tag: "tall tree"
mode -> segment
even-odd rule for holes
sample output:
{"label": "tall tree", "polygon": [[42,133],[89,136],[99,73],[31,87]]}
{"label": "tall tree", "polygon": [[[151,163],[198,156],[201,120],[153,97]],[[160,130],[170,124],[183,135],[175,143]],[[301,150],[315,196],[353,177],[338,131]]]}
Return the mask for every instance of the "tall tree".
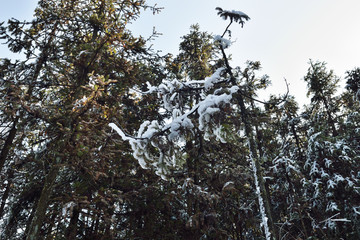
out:
{"label": "tall tree", "polygon": [[174,60],[174,64],[179,65],[180,69],[179,73],[183,73],[185,79],[203,79],[211,75],[216,69],[217,58],[218,59],[217,55],[219,51],[213,41],[213,36],[206,32],[201,32],[199,24],[195,24],[190,26],[190,33],[182,37],[181,36],[182,40],[179,47],[179,54]]}
{"label": "tall tree", "polygon": [[337,131],[335,119],[335,114],[337,110],[334,97],[339,79],[337,76],[335,76],[332,70],[327,71],[326,67],[326,63],[322,62],[316,62],[310,61],[310,66],[307,75],[303,78],[308,85],[308,96],[312,95],[311,100],[313,104],[313,114],[318,114],[321,112],[325,113],[327,117],[327,122],[331,129],[332,134],[335,136],[337,135]]}
{"label": "tall tree", "polygon": [[[303,118],[307,129],[307,139],[304,151],[306,154],[306,160],[303,168],[302,185],[303,196],[312,204],[306,204],[304,209],[307,213],[308,219],[313,229],[321,230],[316,232],[312,231],[312,235],[322,238],[333,239],[344,237],[351,239],[356,239],[358,234],[356,230],[358,223],[357,217],[355,212],[359,203],[356,199],[358,199],[359,192],[354,187],[359,180],[353,170],[358,168],[357,154],[358,148],[354,147],[354,143],[353,139],[349,141],[349,137],[352,138],[348,131],[353,125],[355,115],[344,108],[341,104],[341,98],[334,95],[339,78],[334,75],[332,71],[328,71],[325,63],[318,62],[312,63],[304,80],[308,82],[309,92],[313,96],[310,105],[303,114]],[[338,114],[342,110],[344,114]]]}
{"label": "tall tree", "polygon": [[[157,87],[149,85],[146,94],[157,93],[162,100],[162,105],[169,118],[166,122],[152,121],[145,121],[139,129],[135,137],[130,136],[112,122],[110,126],[119,133],[123,140],[130,142],[134,155],[138,160],[141,166],[145,168],[154,168],[158,175],[165,179],[172,178],[172,173],[176,172],[178,168],[183,166],[190,149],[188,147],[185,155],[183,151],[200,133],[204,140],[217,139],[221,142],[226,143],[224,127],[227,123],[226,118],[227,113],[237,113],[241,120],[238,125],[233,127],[232,131],[239,131],[243,133],[242,137],[247,144],[243,145],[242,141],[234,145],[246,148],[254,175],[255,187],[263,226],[266,239],[270,239],[272,234],[276,238],[274,223],[271,216],[270,202],[267,195],[258,151],[254,131],[254,127],[251,122],[251,118],[248,103],[245,99],[252,98],[253,93],[248,91],[247,86],[249,85],[238,80],[235,72],[230,66],[225,50],[231,42],[223,37],[228,31],[228,26],[223,35],[215,37],[216,42],[220,48],[223,66],[215,71],[211,76],[204,79],[183,81],[175,80],[165,80]],[[218,9],[221,15],[231,20],[230,24],[235,21],[241,23],[249,18],[245,13]],[[183,99],[190,95],[199,94],[198,101],[189,106],[184,105]],[[200,140],[200,146],[201,154],[195,159],[201,159],[204,155],[204,144]],[[196,184],[199,181],[189,180]],[[228,182],[224,188],[232,184]],[[254,80],[249,77],[249,81]],[[195,219],[190,218],[191,222]]]}
{"label": "tall tree", "polygon": [[[1,37],[6,40],[10,50],[25,53],[26,59],[18,62],[2,61],[2,83],[7,94],[4,99],[10,103],[6,109],[8,126],[7,142],[1,150],[1,162],[7,169],[14,164],[15,159],[10,159],[8,152],[12,149],[18,159],[15,165],[23,171],[8,175],[8,182],[11,178],[28,180],[14,184],[19,192],[11,191],[11,205],[7,206],[8,211],[5,215],[8,220],[3,222],[5,231],[3,237],[7,239],[22,234],[28,239],[39,239],[51,236],[73,238],[84,234],[79,227],[80,222],[90,218],[97,222],[94,235],[111,238],[111,210],[116,202],[109,200],[110,205],[101,205],[108,194],[104,189],[111,185],[102,185],[98,180],[111,179],[115,173],[111,170],[112,164],[107,164],[110,157],[106,149],[111,146],[104,128],[113,116],[126,122],[122,110],[133,102],[129,87],[147,80],[146,74],[150,74],[156,68],[154,59],[148,58],[144,39],[133,37],[127,28],[127,24],[137,18],[141,9],[147,8],[144,1],[138,0],[121,1],[105,0],[81,0],[77,1],[40,1],[32,22],[23,22],[11,20],[1,28]],[[70,221],[62,221],[62,206],[71,206]],[[103,209],[94,217],[85,216],[87,212],[93,214],[100,205]],[[21,213],[25,221],[12,221],[19,218]],[[60,228],[67,228],[67,231],[57,232]],[[15,229],[26,229],[24,233]],[[99,142],[105,143],[99,148]]]}

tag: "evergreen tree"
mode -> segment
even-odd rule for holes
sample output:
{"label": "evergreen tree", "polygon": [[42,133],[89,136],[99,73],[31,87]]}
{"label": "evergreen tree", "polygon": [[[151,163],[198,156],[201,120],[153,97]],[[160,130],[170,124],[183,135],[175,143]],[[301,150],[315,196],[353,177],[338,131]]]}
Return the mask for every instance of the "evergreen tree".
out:
{"label": "evergreen tree", "polygon": [[304,80],[308,82],[309,92],[313,94],[311,104],[304,115],[308,129],[307,134],[306,159],[303,171],[304,175],[301,181],[303,186],[303,194],[311,204],[308,204],[306,208],[313,229],[321,230],[311,234],[320,238],[334,239],[344,237],[351,239],[356,239],[358,235],[357,229],[358,223],[357,217],[354,211],[358,205],[358,192],[355,187],[359,180],[357,175],[354,171],[358,166],[357,154],[358,148],[354,146],[352,141],[347,141],[351,135],[346,129],[349,124],[352,125],[354,114],[349,114],[344,121],[337,115],[341,108],[339,98],[334,96],[335,91],[339,78],[333,75],[333,72],[326,69],[325,63],[316,62],[315,64],[311,62],[311,66]]}
{"label": "evergreen tree", "polygon": [[179,54],[174,60],[174,64],[179,65],[179,73],[183,73],[185,79],[203,79],[211,75],[216,69],[216,62],[218,50],[213,42],[213,36],[212,36],[206,32],[201,32],[199,24],[195,24],[190,26],[190,33],[182,37],[182,40],[179,47]]}
{"label": "evergreen tree", "polygon": [[335,98],[334,97],[339,79],[338,77],[334,75],[333,71],[327,71],[325,63],[321,62],[316,62],[310,61],[310,66],[307,75],[303,78],[308,85],[308,96],[313,96],[311,97],[312,105],[311,114],[316,114],[319,118],[323,118],[319,121],[324,123],[330,127],[331,133],[335,136],[337,135],[336,120],[335,122],[336,116],[335,115],[338,110]]}
{"label": "evergreen tree", "polygon": [[[254,189],[258,198],[261,220],[266,238],[276,237],[274,224],[270,207],[270,203],[266,189],[258,150],[256,143],[254,125],[250,124],[251,112],[245,99],[252,98],[256,89],[267,84],[266,78],[261,79],[257,87],[250,69],[244,72],[245,80],[244,85],[237,77],[236,72],[230,67],[228,58],[224,49],[228,47],[229,41],[223,37],[227,31],[228,27],[222,37],[216,35],[215,39],[222,54],[223,67],[216,70],[211,76],[201,80],[180,81],[176,79],[165,80],[157,87],[149,85],[146,94],[157,93],[162,100],[162,105],[165,111],[165,115],[170,116],[166,123],[157,121],[145,121],[139,129],[135,137],[130,136],[113,123],[109,125],[120,134],[123,140],[129,141],[132,147],[134,157],[138,159],[141,166],[145,168],[153,168],[160,177],[173,179],[173,174],[184,166],[187,159],[194,160],[199,164],[207,156],[205,142],[215,138],[223,143],[227,142],[224,127],[229,123],[226,116],[228,112],[231,120],[233,112],[240,120],[238,125],[234,125],[227,130],[244,132],[235,138],[243,139],[234,145],[243,148],[246,153],[243,158],[238,155],[237,164],[244,164],[243,160],[249,159],[251,166],[248,170],[253,171]],[[221,10],[225,15],[230,14],[231,21],[240,21],[249,19],[243,12],[234,13]],[[190,178],[185,181],[186,186],[197,186],[200,191],[206,193],[198,184],[207,180],[196,179],[197,173],[194,178]],[[186,100],[189,93],[198,97],[194,104],[188,106]],[[190,224],[199,223],[197,210],[194,215],[189,217]],[[224,189],[232,185],[232,180],[224,183]],[[260,64],[252,63],[250,68],[258,69]],[[250,234],[251,230],[241,233],[240,238]],[[222,159],[227,152],[222,151],[218,159]],[[191,151],[196,151],[196,155],[191,156]],[[243,229],[241,224],[236,231]],[[250,109],[254,104],[250,100]],[[204,236],[211,236],[208,231]],[[187,206],[194,204],[188,201]],[[204,170],[209,167],[202,165]],[[259,234],[258,229],[255,234]]]}

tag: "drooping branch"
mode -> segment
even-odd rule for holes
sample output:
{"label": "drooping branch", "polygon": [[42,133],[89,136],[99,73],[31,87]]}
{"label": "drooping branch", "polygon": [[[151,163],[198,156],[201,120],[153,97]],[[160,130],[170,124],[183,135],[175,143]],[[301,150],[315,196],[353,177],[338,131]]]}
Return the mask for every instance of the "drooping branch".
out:
{"label": "drooping branch", "polygon": [[[220,111],[220,107],[224,106],[232,100],[232,95],[237,93],[238,87],[234,86],[228,89],[224,89],[229,93],[215,94],[210,94],[189,110],[184,113],[180,113],[179,109],[173,106],[165,106],[168,112],[172,111],[173,116],[169,123],[162,126],[162,124],[156,121],[146,121],[142,124],[137,132],[137,137],[128,135],[119,127],[115,123],[111,123],[108,125],[119,134],[124,141],[129,141],[132,148],[134,157],[140,162],[142,166],[146,166],[146,160],[151,160],[153,158],[146,155],[146,159],[143,157],[149,142],[153,146],[157,148],[157,143],[161,137],[165,137],[167,142],[176,142],[181,134],[181,132],[186,130],[191,131],[195,127],[192,121],[189,117],[196,113],[200,131],[206,131],[208,123],[211,119],[212,116]],[[149,93],[164,89],[164,85],[160,89],[150,88]],[[170,91],[162,93],[165,95],[172,95],[174,94]]]}

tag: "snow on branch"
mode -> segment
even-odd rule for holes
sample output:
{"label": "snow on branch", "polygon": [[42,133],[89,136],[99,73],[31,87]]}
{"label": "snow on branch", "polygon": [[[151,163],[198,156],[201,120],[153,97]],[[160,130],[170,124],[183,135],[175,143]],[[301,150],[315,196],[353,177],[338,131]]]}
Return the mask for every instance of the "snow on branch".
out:
{"label": "snow on branch", "polygon": [[[172,117],[163,121],[144,121],[139,128],[135,136],[130,136],[114,123],[110,123],[109,126],[118,133],[122,140],[129,142],[135,159],[137,159],[142,168],[154,167],[158,175],[165,179],[170,168],[180,166],[182,163],[183,150],[186,134],[192,133],[195,126],[201,131],[205,132],[205,136],[215,135],[216,139],[225,142],[221,132],[221,127],[214,125],[214,114],[221,114],[222,108],[231,102],[234,93],[239,91],[239,86],[233,86],[226,88],[214,89],[216,83],[230,82],[220,74],[225,70],[220,67],[213,75],[202,80],[194,80],[185,82],[181,82],[177,80],[163,80],[159,86],[152,86],[148,83],[148,91],[143,94],[157,93],[158,97],[161,101],[167,116],[170,112]],[[197,104],[187,109],[183,94],[187,95],[191,90],[201,91],[200,98]],[[210,89],[215,90],[210,93]],[[196,113],[196,117],[192,116]]]}
{"label": "snow on branch", "polygon": [[227,39],[222,37],[219,35],[215,35],[214,38],[215,43],[219,43],[222,47],[224,49],[225,49],[231,46],[231,41]]}
{"label": "snow on branch", "polygon": [[223,67],[219,67],[210,77],[207,77],[203,80],[192,80],[184,82],[180,81],[176,79],[170,80],[166,79],[162,81],[160,85],[156,87],[151,85],[147,81],[147,86],[149,90],[145,92],[142,93],[144,94],[157,93],[162,94],[166,94],[173,93],[176,91],[178,91],[190,89],[203,89],[208,90],[213,87],[215,83],[222,82],[224,79],[221,78],[221,74],[223,73],[225,69]]}
{"label": "snow on branch", "polygon": [[181,104],[183,103],[182,95],[184,92],[199,91],[205,92],[211,90],[215,84],[221,83],[227,81],[227,79],[222,78],[221,75],[224,71],[224,68],[221,67],[215,71],[212,75],[202,80],[192,80],[184,82],[176,79],[169,80],[167,79],[163,80],[162,83],[157,86],[152,86],[148,81],[147,83],[148,91],[141,93],[146,94],[157,93],[158,97],[162,100],[162,106],[168,112],[172,113],[174,109],[179,109]]}
{"label": "snow on branch", "polygon": [[232,23],[234,21],[239,23],[243,27],[244,22],[250,20],[250,17],[246,14],[240,11],[230,10],[223,10],[222,8],[218,7],[215,9],[218,10],[218,15],[224,19],[225,20],[227,20],[228,17]]}

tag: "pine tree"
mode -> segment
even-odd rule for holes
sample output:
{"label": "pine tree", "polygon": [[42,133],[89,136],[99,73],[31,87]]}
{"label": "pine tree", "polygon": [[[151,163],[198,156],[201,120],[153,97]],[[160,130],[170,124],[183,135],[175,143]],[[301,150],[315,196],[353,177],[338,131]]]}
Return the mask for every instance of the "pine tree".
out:
{"label": "pine tree", "polygon": [[[331,129],[331,133],[335,136],[337,135],[336,121],[335,120],[336,116],[335,115],[337,110],[334,95],[336,91],[339,78],[334,75],[333,71],[327,71],[325,62],[316,62],[310,61],[310,66],[307,74],[304,78],[308,85],[308,96],[312,95],[311,101],[313,102],[312,108],[312,114],[317,114],[318,117],[322,118],[326,117],[326,121],[320,121],[323,123],[327,122]],[[320,115],[325,114],[325,117]]]}
{"label": "pine tree", "polygon": [[358,203],[358,193],[355,186],[358,181],[358,178],[353,170],[358,168],[357,153],[358,149],[354,146],[352,141],[347,141],[351,135],[346,129],[353,120],[354,115],[350,114],[343,120],[344,116],[339,117],[339,112],[342,108],[340,98],[333,96],[339,80],[332,72],[326,69],[325,63],[316,62],[312,63],[308,73],[304,80],[308,82],[309,92],[313,95],[311,104],[303,115],[308,129],[307,134],[306,159],[303,172],[304,176],[301,181],[303,186],[304,196],[312,203],[307,206],[308,217],[313,229],[319,229],[320,231],[312,235],[322,238],[338,238],[346,236],[346,238],[355,239],[358,233],[355,229],[358,224],[354,211]]}
{"label": "pine tree", "polygon": [[[241,120],[239,124],[229,128],[233,131],[239,131],[244,133],[239,136],[244,140],[234,145],[245,149],[248,153],[255,183],[255,190],[258,197],[261,220],[266,238],[276,237],[274,223],[271,216],[270,202],[266,190],[258,151],[255,138],[254,127],[250,122],[251,116],[246,98],[252,99],[253,92],[246,89],[254,83],[241,85],[241,81],[237,79],[236,73],[230,66],[225,50],[230,42],[223,37],[228,30],[229,25],[222,36],[216,36],[215,40],[221,50],[223,66],[215,71],[211,76],[201,80],[180,81],[176,79],[165,80],[157,87],[149,85],[146,94],[157,93],[162,101],[162,105],[165,111],[165,115],[169,116],[168,123],[156,121],[145,121],[134,136],[129,135],[113,123],[109,125],[126,141],[130,142],[135,157],[143,168],[154,168],[157,174],[164,179],[172,179],[174,173],[184,166],[184,160],[194,147],[189,145],[199,140],[199,148],[195,147],[197,154],[196,161],[200,162],[206,156],[205,149],[205,142],[215,138],[224,144],[227,140],[224,129],[227,123],[226,114],[232,115],[233,111]],[[231,22],[249,18],[236,12],[240,16],[234,17],[234,13],[225,11],[224,14],[230,14]],[[188,107],[186,99],[188,94],[198,96],[198,100]],[[185,181],[186,186],[197,186],[201,181],[189,178]],[[194,216],[189,216],[190,225],[199,225],[198,217],[196,211]],[[229,181],[224,184],[225,189],[233,184]],[[266,78],[260,81],[260,85],[266,85]],[[237,160],[239,164],[243,163],[240,155]],[[200,186],[199,191],[204,191]],[[250,77],[248,81],[254,81]],[[187,150],[185,155],[183,149]]]}

